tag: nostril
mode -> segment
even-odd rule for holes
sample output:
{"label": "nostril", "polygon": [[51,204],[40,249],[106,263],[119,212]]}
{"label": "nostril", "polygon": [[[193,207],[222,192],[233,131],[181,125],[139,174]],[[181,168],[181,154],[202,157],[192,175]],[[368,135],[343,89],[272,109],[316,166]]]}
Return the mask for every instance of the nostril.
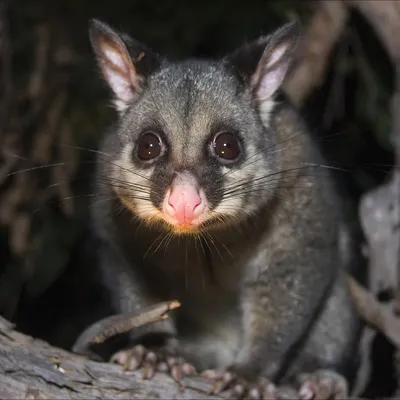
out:
{"label": "nostril", "polygon": [[193,215],[196,216],[200,215],[203,211],[205,207],[201,197],[199,197],[198,201],[196,201],[194,206],[192,210]]}
{"label": "nostril", "polygon": [[177,186],[172,189],[168,196],[165,200],[164,206],[164,210],[169,216],[182,222],[185,221],[189,222],[201,215],[205,208],[205,204],[201,195],[197,192],[196,188],[190,187],[181,187]]}
{"label": "nostril", "polygon": [[168,199],[168,204],[171,208],[175,210],[175,207],[173,203],[171,203],[171,199]]}
{"label": "nostril", "polygon": [[202,204],[202,200],[199,196],[199,198],[195,203],[193,207],[193,211],[197,209],[195,208],[197,208]]}

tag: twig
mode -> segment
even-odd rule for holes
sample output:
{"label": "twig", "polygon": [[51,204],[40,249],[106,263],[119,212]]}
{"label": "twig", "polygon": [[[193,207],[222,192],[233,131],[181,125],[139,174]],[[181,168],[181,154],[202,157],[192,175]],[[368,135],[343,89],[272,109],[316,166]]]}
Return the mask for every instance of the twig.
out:
{"label": "twig", "polygon": [[[400,170],[395,167],[388,182],[363,196],[360,205],[360,219],[369,244],[370,260],[370,280],[369,285],[375,294],[383,285],[386,289],[400,286],[400,176]],[[344,2],[354,7],[362,14],[371,25],[380,39],[384,48],[392,60],[395,73],[394,91],[392,101],[392,116],[393,122],[391,135],[395,153],[397,167],[400,166],[400,75],[400,1],[388,1],[380,2],[368,0],[352,0]]]}
{"label": "twig", "polygon": [[308,30],[305,35],[304,40],[299,56],[298,61],[285,84],[285,91],[290,99],[296,106],[300,106],[311,92],[320,85],[324,78],[332,49],[340,36],[346,24],[348,14],[346,6],[340,2],[334,1],[324,1],[318,3],[318,7],[309,25]]}
{"label": "twig", "polygon": [[399,32],[400,10],[400,1],[391,1],[391,0],[382,2],[374,0],[347,0],[345,3],[354,7],[363,14],[363,15],[373,27],[393,62],[394,63],[400,62],[400,43]]}
{"label": "twig", "polygon": [[74,353],[84,354],[89,346],[90,345],[96,343],[102,343],[107,339],[118,334],[124,333],[141,326],[159,321],[168,318],[168,312],[181,306],[177,300],[173,301],[160,303],[146,309],[139,313],[114,315],[103,319],[95,323],[86,329],[77,339],[72,349]]}
{"label": "twig", "polygon": [[365,289],[355,280],[349,276],[347,278],[351,294],[354,298],[357,310],[364,321],[370,326],[380,331],[400,350],[400,320],[392,313],[389,310],[385,309],[383,304],[379,303],[373,294]]}

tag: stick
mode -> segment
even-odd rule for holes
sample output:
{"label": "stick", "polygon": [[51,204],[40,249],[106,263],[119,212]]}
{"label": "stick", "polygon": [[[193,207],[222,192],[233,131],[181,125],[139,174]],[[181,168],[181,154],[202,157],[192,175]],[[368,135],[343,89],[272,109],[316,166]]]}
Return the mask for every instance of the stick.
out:
{"label": "stick", "polygon": [[340,36],[345,28],[348,18],[348,11],[346,6],[340,2],[336,1],[320,1],[304,36],[304,40],[299,53],[299,57],[295,65],[293,70],[289,75],[284,86],[285,91],[291,101],[296,107],[300,107],[311,93],[323,83],[329,63],[329,59],[332,51]]}
{"label": "stick", "polygon": [[356,307],[363,320],[370,326],[380,331],[400,350],[400,320],[393,314],[389,311],[385,309],[383,305],[376,299],[374,295],[362,287],[355,279],[350,276],[347,276],[350,292],[355,301]]}
{"label": "stick", "polygon": [[85,354],[89,346],[95,343],[97,344],[102,343],[109,338],[118,334],[124,333],[136,328],[168,318],[168,312],[181,306],[177,300],[172,301],[159,303],[153,306],[149,307],[138,313],[120,314],[111,316],[103,319],[89,326],[78,338],[73,346],[72,351],[79,354]]}

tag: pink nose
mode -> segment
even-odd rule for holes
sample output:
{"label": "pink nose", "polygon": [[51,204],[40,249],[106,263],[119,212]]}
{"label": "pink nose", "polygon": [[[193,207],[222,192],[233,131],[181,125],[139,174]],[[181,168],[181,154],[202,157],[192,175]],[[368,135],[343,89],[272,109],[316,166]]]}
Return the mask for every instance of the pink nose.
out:
{"label": "pink nose", "polygon": [[166,203],[165,211],[168,215],[176,220],[178,224],[190,223],[202,213],[205,207],[203,202],[197,190],[198,189],[189,184],[186,185],[178,185],[173,187]]}

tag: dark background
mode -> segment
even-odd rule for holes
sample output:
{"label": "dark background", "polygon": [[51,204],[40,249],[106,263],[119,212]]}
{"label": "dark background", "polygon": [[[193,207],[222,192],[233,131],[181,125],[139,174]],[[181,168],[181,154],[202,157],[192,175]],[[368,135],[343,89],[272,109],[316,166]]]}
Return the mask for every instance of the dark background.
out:
{"label": "dark background", "polygon": [[[89,323],[109,312],[96,278],[95,261],[87,228],[88,200],[95,195],[91,187],[94,154],[90,150],[96,148],[107,124],[115,118],[107,90],[98,73],[88,39],[88,20],[95,17],[129,33],[155,50],[176,58],[192,56],[215,57],[277,27],[289,19],[299,19],[306,28],[318,3],[307,1],[215,1],[197,0],[190,2],[173,0],[165,1],[118,0],[72,1],[19,0],[4,2],[1,11],[1,54],[0,167],[0,312],[24,331],[64,347],[69,347],[78,333]],[[361,16],[354,12],[329,61],[328,75],[322,85],[308,97],[302,110],[313,132],[321,142],[330,163],[341,166],[348,171],[340,173],[340,187],[350,195],[349,209],[357,219],[357,205],[361,195],[383,181],[393,162],[393,155],[389,137],[391,127],[390,104],[393,80],[392,67],[374,32]],[[389,366],[382,358],[391,354],[391,347],[382,341],[379,345],[378,370],[386,370],[383,384],[377,371],[375,379],[383,394],[389,394],[392,387]]]}

